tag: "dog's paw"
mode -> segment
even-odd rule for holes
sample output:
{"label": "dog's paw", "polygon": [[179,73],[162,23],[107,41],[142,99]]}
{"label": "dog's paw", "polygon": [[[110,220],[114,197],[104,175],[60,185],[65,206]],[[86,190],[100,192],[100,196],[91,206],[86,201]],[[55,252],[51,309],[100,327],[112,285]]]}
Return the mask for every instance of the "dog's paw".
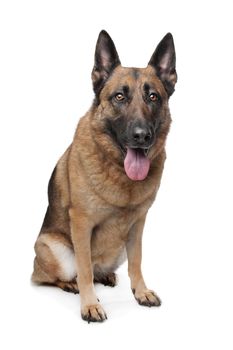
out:
{"label": "dog's paw", "polygon": [[67,282],[57,281],[56,284],[59,288],[63,289],[64,291],[72,293],[77,294],[79,293],[79,289],[76,281],[74,280],[70,282]]}
{"label": "dog's paw", "polygon": [[154,306],[159,306],[161,305],[161,301],[159,297],[156,295],[154,291],[146,289],[146,290],[141,291],[139,292],[135,292],[137,291],[133,290],[133,295],[134,293],[135,298],[140,305],[151,307]]}
{"label": "dog's paw", "polygon": [[107,319],[107,316],[104,310],[100,304],[93,304],[95,305],[84,306],[81,312],[82,319],[88,322],[88,323],[93,322],[102,322]]}
{"label": "dog's paw", "polygon": [[100,274],[95,275],[94,280],[94,282],[100,283],[104,285],[104,286],[108,286],[112,287],[116,286],[117,282],[117,277],[115,273],[113,272],[108,272],[110,273]]}

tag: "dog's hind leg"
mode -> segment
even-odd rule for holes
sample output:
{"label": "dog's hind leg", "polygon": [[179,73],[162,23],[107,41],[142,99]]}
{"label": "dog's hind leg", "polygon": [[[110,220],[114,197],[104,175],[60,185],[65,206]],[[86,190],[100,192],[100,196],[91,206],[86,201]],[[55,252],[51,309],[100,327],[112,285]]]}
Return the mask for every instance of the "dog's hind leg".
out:
{"label": "dog's hind leg", "polygon": [[38,238],[36,242],[35,247],[36,256],[34,262],[34,270],[32,276],[32,282],[39,284],[45,284],[54,285],[66,291],[75,293],[79,293],[78,286],[76,280],[77,273],[75,265],[74,252],[71,244],[66,236],[59,233],[41,233]]}
{"label": "dog's hind leg", "polygon": [[115,273],[113,272],[95,272],[94,275],[94,282],[96,283],[100,283],[104,285],[105,286],[115,287],[117,283],[117,277]]}

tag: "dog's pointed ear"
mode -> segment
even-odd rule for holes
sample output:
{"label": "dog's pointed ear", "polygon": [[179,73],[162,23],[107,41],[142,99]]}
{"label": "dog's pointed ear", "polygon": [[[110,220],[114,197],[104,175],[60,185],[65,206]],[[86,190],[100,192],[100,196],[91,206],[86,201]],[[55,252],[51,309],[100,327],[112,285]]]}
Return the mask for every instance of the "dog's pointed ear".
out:
{"label": "dog's pointed ear", "polygon": [[171,33],[168,33],[161,41],[158,45],[151,58],[148,64],[154,67],[156,71],[156,75],[159,77],[162,82],[169,97],[171,96],[174,91],[175,83],[177,82],[176,63],[176,59],[175,48],[173,38]]}
{"label": "dog's pointed ear", "polygon": [[94,67],[92,73],[92,77],[94,92],[98,95],[100,91],[113,70],[119,65],[120,65],[120,61],[113,41],[109,35],[106,31],[102,30],[99,35],[96,46]]}

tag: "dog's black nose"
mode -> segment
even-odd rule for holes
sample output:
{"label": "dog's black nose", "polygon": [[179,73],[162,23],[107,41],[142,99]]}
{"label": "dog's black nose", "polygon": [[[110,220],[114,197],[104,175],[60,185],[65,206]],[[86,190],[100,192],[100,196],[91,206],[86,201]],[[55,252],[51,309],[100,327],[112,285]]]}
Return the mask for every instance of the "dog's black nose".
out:
{"label": "dog's black nose", "polygon": [[149,144],[152,138],[152,132],[148,129],[144,127],[141,127],[137,126],[133,128],[132,132],[132,136],[134,143],[138,146],[145,146]]}

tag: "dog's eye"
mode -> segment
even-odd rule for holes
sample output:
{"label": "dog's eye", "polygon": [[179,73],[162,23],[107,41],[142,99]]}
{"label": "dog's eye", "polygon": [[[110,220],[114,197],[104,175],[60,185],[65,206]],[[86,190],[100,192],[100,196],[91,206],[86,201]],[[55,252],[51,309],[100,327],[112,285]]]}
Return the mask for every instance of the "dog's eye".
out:
{"label": "dog's eye", "polygon": [[153,92],[154,93],[150,93],[149,97],[152,102],[156,102],[158,99],[158,95],[157,94]]}
{"label": "dog's eye", "polygon": [[117,93],[115,96],[116,101],[121,102],[125,99],[124,95],[121,93]]}

